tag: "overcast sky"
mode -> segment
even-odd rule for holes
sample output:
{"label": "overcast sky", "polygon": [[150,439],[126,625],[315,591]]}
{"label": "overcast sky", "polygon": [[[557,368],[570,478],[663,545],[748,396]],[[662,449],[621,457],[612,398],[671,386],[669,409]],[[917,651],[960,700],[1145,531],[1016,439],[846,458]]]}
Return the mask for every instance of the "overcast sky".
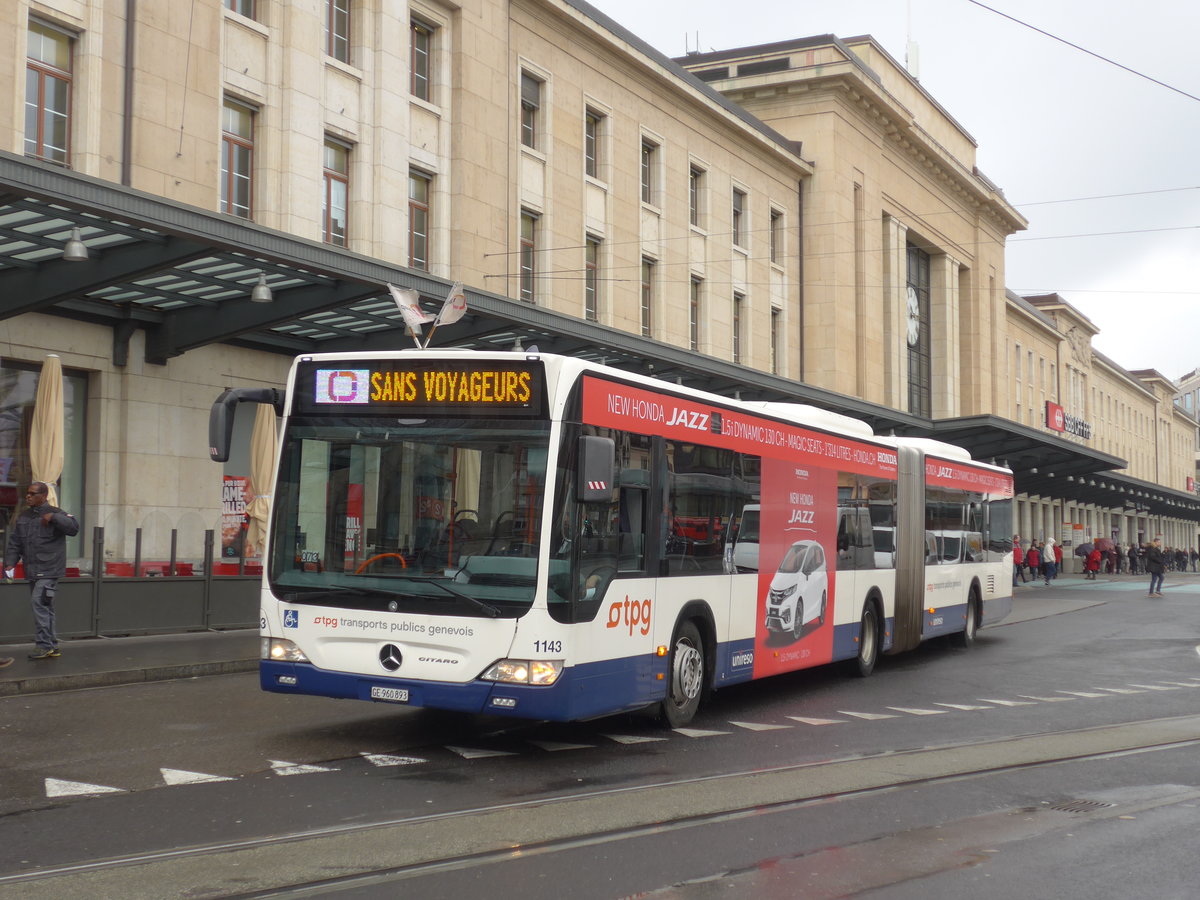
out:
{"label": "overcast sky", "polygon": [[[909,37],[918,44],[920,84],[977,140],[977,164],[1031,223],[1029,229],[1008,239],[1007,287],[1023,294],[1058,292],[1101,329],[1093,345],[1126,369],[1154,368],[1173,380],[1200,366],[1200,102],[1095,58],[965,0],[633,0],[590,0],[593,5],[670,57],[698,48],[704,52],[828,33],[843,37],[870,34],[903,65]],[[1200,4],[1192,0],[980,0],[990,7],[1189,94],[1200,97],[1200,71],[1195,46],[1200,34]]]}

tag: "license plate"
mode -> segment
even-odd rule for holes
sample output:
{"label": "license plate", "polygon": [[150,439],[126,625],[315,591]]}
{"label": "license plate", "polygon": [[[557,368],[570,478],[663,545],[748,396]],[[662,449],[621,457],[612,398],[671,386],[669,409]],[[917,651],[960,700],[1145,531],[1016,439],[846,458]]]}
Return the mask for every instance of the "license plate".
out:
{"label": "license plate", "polygon": [[405,689],[372,686],[370,690],[370,695],[371,699],[402,703],[407,703],[409,700],[409,691]]}

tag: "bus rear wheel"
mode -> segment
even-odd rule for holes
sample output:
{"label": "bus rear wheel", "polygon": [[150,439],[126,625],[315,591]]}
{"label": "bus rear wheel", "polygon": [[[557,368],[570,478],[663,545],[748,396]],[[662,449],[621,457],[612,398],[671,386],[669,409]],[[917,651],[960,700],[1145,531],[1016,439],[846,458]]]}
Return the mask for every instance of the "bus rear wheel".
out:
{"label": "bus rear wheel", "polygon": [[667,697],[661,703],[662,715],[671,728],[681,727],[691,721],[697,711],[703,690],[706,675],[703,639],[694,622],[685,621],[678,628],[671,651],[669,663],[669,681]]}
{"label": "bus rear wheel", "polygon": [[861,618],[858,655],[851,661],[851,674],[864,678],[871,675],[875,667],[878,657],[880,643],[879,638],[879,620],[876,605],[869,599],[864,605]]}

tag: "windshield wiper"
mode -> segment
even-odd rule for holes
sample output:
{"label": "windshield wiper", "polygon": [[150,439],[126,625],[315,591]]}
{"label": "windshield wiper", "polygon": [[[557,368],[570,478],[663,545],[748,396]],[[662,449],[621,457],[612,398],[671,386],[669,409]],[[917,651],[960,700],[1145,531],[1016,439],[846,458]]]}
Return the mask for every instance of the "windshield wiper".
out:
{"label": "windshield wiper", "polygon": [[361,596],[367,596],[372,592],[354,587],[337,588],[310,590],[302,590],[281,594],[280,598],[286,602],[294,602],[298,600],[303,600],[332,597],[344,595]]}
{"label": "windshield wiper", "polygon": [[496,607],[482,600],[467,594],[449,586],[439,581],[435,581],[431,579],[427,583],[437,587],[456,597],[464,600],[473,605],[485,613],[488,617],[495,618],[501,616],[501,611]]}

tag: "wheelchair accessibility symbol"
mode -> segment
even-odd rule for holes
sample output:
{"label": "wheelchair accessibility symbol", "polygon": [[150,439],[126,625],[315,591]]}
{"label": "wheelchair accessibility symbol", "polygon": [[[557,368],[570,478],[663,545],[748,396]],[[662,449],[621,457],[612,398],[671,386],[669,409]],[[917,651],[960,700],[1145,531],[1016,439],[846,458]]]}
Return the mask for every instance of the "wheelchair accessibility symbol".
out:
{"label": "wheelchair accessibility symbol", "polygon": [[285,628],[298,628],[299,624],[299,611],[294,609],[284,610],[284,616],[283,623]]}

